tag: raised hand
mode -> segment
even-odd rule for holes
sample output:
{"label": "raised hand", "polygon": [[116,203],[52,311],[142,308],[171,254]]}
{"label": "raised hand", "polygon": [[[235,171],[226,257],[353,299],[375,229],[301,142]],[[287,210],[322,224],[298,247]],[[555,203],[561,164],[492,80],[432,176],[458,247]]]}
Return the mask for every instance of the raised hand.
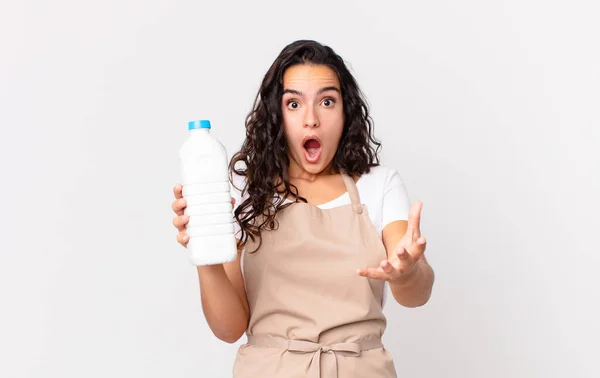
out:
{"label": "raised hand", "polygon": [[391,282],[400,281],[412,273],[416,266],[416,262],[421,259],[426,248],[426,242],[425,238],[421,236],[420,227],[420,218],[422,206],[422,201],[417,201],[410,208],[407,230],[398,243],[394,251],[388,255],[388,259],[381,262],[379,267],[375,268],[364,268],[356,270],[358,275],[375,279],[386,280]]}

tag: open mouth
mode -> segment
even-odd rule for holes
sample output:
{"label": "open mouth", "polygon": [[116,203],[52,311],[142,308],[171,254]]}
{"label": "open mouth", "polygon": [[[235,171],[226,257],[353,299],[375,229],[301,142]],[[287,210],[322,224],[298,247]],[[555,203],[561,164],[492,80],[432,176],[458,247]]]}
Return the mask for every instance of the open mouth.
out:
{"label": "open mouth", "polygon": [[303,146],[305,151],[305,156],[307,160],[311,163],[315,163],[319,160],[321,153],[321,144],[318,138],[314,136],[307,136],[304,140]]}

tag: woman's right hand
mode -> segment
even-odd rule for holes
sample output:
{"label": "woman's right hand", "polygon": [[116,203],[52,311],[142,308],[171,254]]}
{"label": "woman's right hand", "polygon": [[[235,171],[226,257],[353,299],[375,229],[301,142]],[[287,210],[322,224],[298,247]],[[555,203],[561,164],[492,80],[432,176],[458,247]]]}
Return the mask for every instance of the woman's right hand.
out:
{"label": "woman's right hand", "polygon": [[[173,219],[173,225],[177,228],[178,232],[177,237],[177,242],[186,247],[190,237],[186,233],[186,226],[189,220],[189,216],[184,214],[184,210],[186,206],[186,202],[182,195],[182,184],[176,184],[173,190],[174,194],[175,200],[172,204],[172,208],[176,215]],[[235,203],[235,199],[233,197],[231,201],[233,207]]]}

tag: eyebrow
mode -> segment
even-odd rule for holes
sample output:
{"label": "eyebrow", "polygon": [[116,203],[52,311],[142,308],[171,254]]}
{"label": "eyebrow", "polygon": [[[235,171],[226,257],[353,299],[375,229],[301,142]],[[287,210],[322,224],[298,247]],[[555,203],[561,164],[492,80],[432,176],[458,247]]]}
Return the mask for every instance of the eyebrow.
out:
{"label": "eyebrow", "polygon": [[[338,92],[341,96],[341,92],[339,88],[335,86],[328,86],[320,89],[317,93],[318,94],[331,90]],[[288,88],[283,91],[283,94],[290,93],[295,94],[300,96],[304,96],[305,95],[301,92],[297,90]]]}

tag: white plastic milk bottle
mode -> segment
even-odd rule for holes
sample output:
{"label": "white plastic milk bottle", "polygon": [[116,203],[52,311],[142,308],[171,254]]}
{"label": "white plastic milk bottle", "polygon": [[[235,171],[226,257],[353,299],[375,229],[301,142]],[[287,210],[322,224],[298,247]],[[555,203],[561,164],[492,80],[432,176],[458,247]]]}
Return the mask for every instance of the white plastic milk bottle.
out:
{"label": "white plastic milk bottle", "polygon": [[237,258],[237,248],[234,234],[230,187],[228,176],[228,163],[226,150],[222,144],[210,134],[211,127],[209,119],[188,122],[189,136],[179,150],[179,156],[182,173],[182,194],[187,203],[183,213],[190,216],[186,232],[189,236],[187,251],[191,263],[196,266],[220,264],[233,261]]}

